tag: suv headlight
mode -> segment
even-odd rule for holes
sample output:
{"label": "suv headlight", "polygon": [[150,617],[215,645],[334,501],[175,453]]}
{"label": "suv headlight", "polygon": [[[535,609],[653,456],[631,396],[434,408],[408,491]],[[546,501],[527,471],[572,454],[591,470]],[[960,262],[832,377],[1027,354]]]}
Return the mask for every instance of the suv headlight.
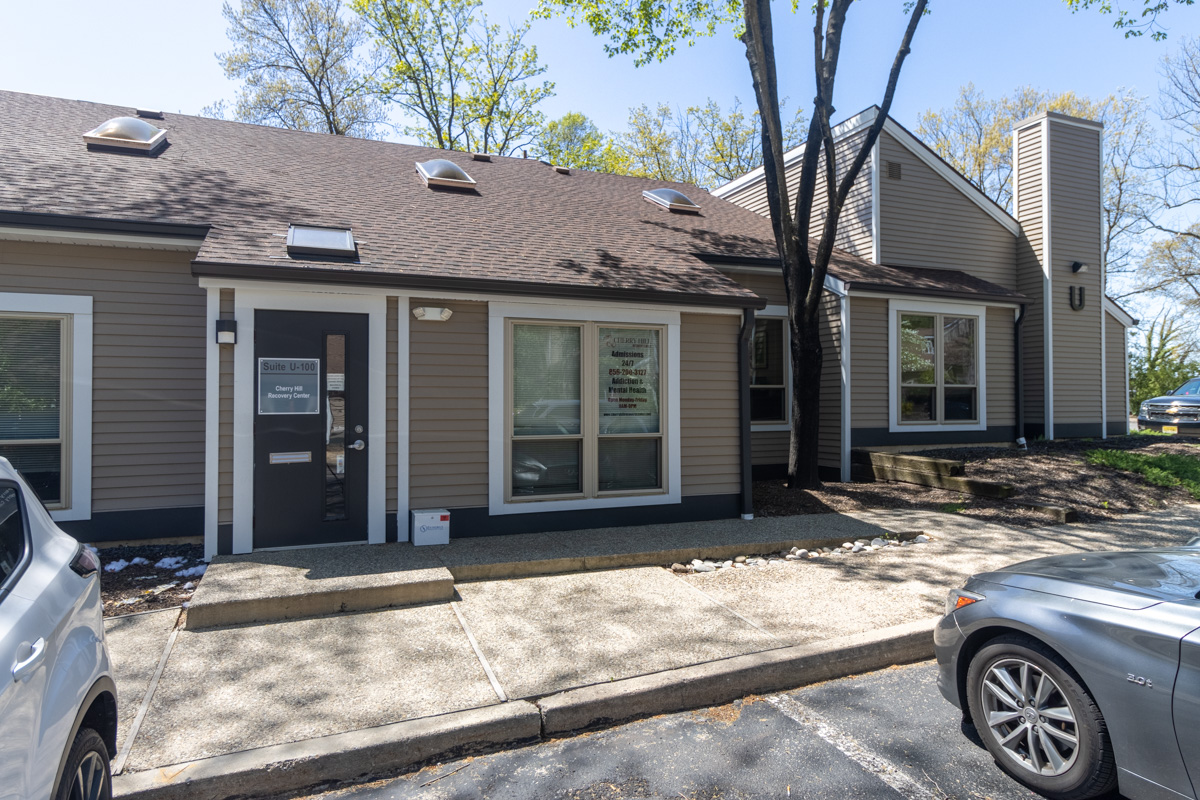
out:
{"label": "suv headlight", "polygon": [[1141,417],[1146,417],[1148,414],[1148,403],[1144,402],[1140,405],[1138,415]]}
{"label": "suv headlight", "polygon": [[957,589],[949,591],[946,601],[946,614],[948,615],[965,606],[984,600],[985,596],[963,589]]}

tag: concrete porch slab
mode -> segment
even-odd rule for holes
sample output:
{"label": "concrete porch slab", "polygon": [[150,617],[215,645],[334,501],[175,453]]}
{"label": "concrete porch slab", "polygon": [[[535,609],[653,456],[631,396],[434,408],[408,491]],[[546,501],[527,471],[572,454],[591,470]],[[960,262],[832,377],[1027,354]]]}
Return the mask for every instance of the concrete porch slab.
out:
{"label": "concrete porch slab", "polygon": [[779,640],[742,619],[659,566],[623,570],[571,574],[463,584],[458,587],[463,600],[457,605],[480,644],[480,648],[510,698],[525,698],[784,646]]}
{"label": "concrete porch slab", "polygon": [[118,723],[117,750],[113,756],[120,752],[157,668],[170,635],[179,618],[180,609],[174,608],[163,610],[108,618],[104,620],[105,638],[118,695]]}
{"label": "concrete porch slab", "polygon": [[453,577],[432,552],[405,544],[389,544],[370,546],[346,546],[260,552],[246,555],[214,557],[190,602],[186,626],[193,630],[255,622],[309,618],[332,614],[449,601],[454,597]]}
{"label": "concrete porch slab", "polygon": [[138,770],[250,749],[302,740],[493,704],[500,702],[449,603],[201,631],[181,630],[130,755],[127,769]]}

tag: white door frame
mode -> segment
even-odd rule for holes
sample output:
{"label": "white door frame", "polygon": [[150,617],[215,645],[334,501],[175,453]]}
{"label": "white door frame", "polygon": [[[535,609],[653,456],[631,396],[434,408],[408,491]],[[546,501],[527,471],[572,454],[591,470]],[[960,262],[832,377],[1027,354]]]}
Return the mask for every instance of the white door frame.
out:
{"label": "white door frame", "polygon": [[[237,287],[234,299],[234,312],[238,328],[234,357],[233,554],[253,552],[254,480],[254,418],[256,393],[254,383],[254,311],[259,310],[278,310],[367,314],[369,318],[368,458],[367,543],[382,544],[386,538],[387,407],[387,351],[386,332],[387,296],[382,294],[363,294],[332,287],[307,290],[284,289],[267,285],[260,288]],[[407,475],[403,471],[398,489],[398,515],[401,520],[407,520]],[[407,314],[400,314],[401,358],[407,362]],[[407,439],[407,435],[399,439],[401,463],[407,465]],[[407,411],[404,407],[401,417],[404,421],[403,432],[407,434]],[[407,397],[406,387],[401,385],[399,395]],[[408,376],[406,362],[400,378]]]}

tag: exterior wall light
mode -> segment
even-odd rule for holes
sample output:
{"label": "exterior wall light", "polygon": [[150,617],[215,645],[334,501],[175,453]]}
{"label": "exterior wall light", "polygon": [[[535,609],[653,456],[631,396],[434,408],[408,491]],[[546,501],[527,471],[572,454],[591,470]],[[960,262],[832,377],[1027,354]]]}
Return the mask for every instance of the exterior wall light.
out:
{"label": "exterior wall light", "polygon": [[412,309],[413,317],[419,320],[438,321],[448,321],[454,312],[450,308],[427,307],[416,307]]}
{"label": "exterior wall light", "polygon": [[216,341],[219,344],[236,344],[237,338],[237,324],[236,320],[230,319],[220,319],[215,321]]}
{"label": "exterior wall light", "polygon": [[1076,261],[1072,263],[1071,268],[1073,273],[1082,273],[1088,271],[1089,265],[1083,262]]}

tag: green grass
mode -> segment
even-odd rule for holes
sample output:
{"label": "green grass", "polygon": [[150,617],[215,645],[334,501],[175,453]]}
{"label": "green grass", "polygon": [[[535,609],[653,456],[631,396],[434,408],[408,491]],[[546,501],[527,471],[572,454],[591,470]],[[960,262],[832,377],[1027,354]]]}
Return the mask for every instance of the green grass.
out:
{"label": "green grass", "polygon": [[1141,429],[1130,432],[1130,435],[1139,436],[1150,436],[1161,437],[1174,436],[1174,434],[1165,433],[1159,430]]}
{"label": "green grass", "polygon": [[940,511],[946,513],[958,513],[964,511],[967,507],[965,503],[948,503],[940,506]]}
{"label": "green grass", "polygon": [[1200,457],[1171,453],[1152,455],[1120,450],[1091,450],[1086,453],[1088,463],[1110,467],[1140,474],[1151,484],[1166,487],[1183,486],[1195,499],[1200,500]]}

